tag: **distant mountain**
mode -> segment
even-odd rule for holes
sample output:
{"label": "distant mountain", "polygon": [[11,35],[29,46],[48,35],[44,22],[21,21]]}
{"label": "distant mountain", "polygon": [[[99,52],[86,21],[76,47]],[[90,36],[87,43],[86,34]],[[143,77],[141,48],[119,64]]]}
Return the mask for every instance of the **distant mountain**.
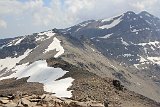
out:
{"label": "distant mountain", "polygon": [[[149,68],[148,64],[153,65],[159,65],[160,63],[160,57],[159,59],[160,53],[160,19],[156,17],[145,11],[141,12],[142,13],[136,14],[131,11],[129,11],[125,13],[108,19],[86,21],[79,24],[66,29],[62,29],[63,34],[69,34],[78,39],[83,41],[83,39],[87,39],[93,43],[100,52],[107,57],[115,60],[119,62],[120,64],[130,66],[134,65],[137,69],[141,69],[141,70],[146,68],[149,69]],[[141,67],[141,65],[143,65],[146,67]]]}
{"label": "distant mountain", "polygon": [[[0,80],[15,78],[18,80],[27,77],[27,82],[40,83],[44,85],[44,91],[51,92],[60,97],[69,97],[81,101],[94,100],[103,102],[107,99],[113,107],[123,104],[133,102],[133,104],[137,103],[148,104],[147,107],[158,107],[155,105],[151,105],[157,103],[154,101],[160,102],[160,30],[160,19],[145,11],[138,14],[130,11],[111,18],[98,20],[89,20],[65,29],[56,29],[19,37],[0,40]],[[17,91],[17,87],[23,90],[25,90],[19,86],[14,86],[10,85],[4,86],[8,88],[7,93]],[[0,94],[4,93],[4,89],[0,87]],[[37,93],[43,93],[38,91],[37,91]],[[131,99],[125,99],[129,97]],[[149,100],[150,104],[147,103]],[[3,85],[6,83],[0,84]]]}
{"label": "distant mountain", "polygon": [[[130,70],[130,72],[148,80],[154,81],[156,85],[160,86],[160,32],[160,18],[156,17],[145,11],[141,12],[142,13],[137,14],[131,11],[122,14],[111,18],[99,20],[92,20],[86,21],[66,29],[61,29],[62,34],[69,34],[83,42],[84,41],[86,40],[90,42],[90,44],[94,44],[94,45],[98,51],[100,51],[103,55],[112,60],[116,60],[120,65],[124,66]],[[133,87],[130,89],[135,91]]]}

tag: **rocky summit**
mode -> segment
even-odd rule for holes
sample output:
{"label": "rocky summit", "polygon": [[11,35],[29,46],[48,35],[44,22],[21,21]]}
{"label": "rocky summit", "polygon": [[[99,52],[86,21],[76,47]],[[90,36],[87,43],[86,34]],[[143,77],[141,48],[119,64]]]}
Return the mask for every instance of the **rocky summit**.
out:
{"label": "rocky summit", "polygon": [[55,28],[50,30],[23,36],[16,37],[14,38],[0,39],[0,106],[5,107],[15,107],[19,106],[30,107],[160,107],[160,31],[160,19],[157,17],[145,11],[137,13],[130,11],[111,18],[96,20],[89,20],[65,29],[57,29]]}

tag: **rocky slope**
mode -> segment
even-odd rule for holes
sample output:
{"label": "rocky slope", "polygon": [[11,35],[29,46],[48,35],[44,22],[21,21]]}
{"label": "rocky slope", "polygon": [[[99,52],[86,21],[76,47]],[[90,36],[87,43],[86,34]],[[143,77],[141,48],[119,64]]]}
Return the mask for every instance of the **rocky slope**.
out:
{"label": "rocky slope", "polygon": [[[99,20],[91,20],[83,22],[79,24],[66,29],[61,29],[61,32],[66,35],[71,35],[76,38],[83,42],[85,41],[92,45],[96,47],[97,50],[103,54],[103,55],[111,60],[116,60],[117,63],[122,66],[126,68],[131,73],[135,75],[133,76],[138,76],[138,79],[131,76],[133,79],[133,81],[131,79],[128,81],[131,81],[135,83],[135,86],[131,85],[126,85],[129,89],[137,92],[151,98],[156,100],[159,101],[160,91],[160,82],[159,84],[160,76],[160,65],[159,67],[160,61],[159,62],[160,52],[160,18],[156,17],[145,11],[141,12],[142,13],[137,14],[131,11],[122,14],[111,18]],[[115,74],[114,76],[118,77],[124,84],[124,79],[123,77],[127,78],[124,74],[120,72],[120,74]],[[146,91],[144,90],[149,89],[150,91]],[[99,72],[96,73],[99,74]]]}
{"label": "rocky slope", "polygon": [[[68,90],[72,90],[72,97],[70,98],[61,98],[55,97],[56,93],[49,93],[44,91],[43,89],[43,85],[39,83],[35,82],[27,82],[28,78],[14,79],[6,79],[1,81],[0,84],[0,104],[3,106],[11,106],[13,107],[18,105],[19,106],[30,106],[28,107],[44,106],[49,107],[47,106],[64,107],[117,107],[156,107],[160,106],[160,104],[148,98],[131,91],[127,90],[123,85],[121,85],[120,81],[111,79],[109,78],[102,78],[90,72],[70,64],[60,59],[58,59],[52,58],[47,60],[48,65],[55,68],[61,68],[64,70],[71,71],[69,72],[68,72],[63,76],[57,79],[56,81],[62,80],[65,78],[71,77],[75,79],[72,83],[72,86],[67,89]],[[64,86],[60,86],[61,88]]]}
{"label": "rocky slope", "polygon": [[[120,106],[125,107],[157,107],[160,105],[154,101],[160,102],[159,70],[159,60],[158,62],[159,54],[159,19],[156,17],[146,12],[143,12],[139,14],[135,14],[134,12],[127,12],[123,14],[109,19],[87,21],[66,29],[56,29],[19,37],[0,40],[0,86],[0,94],[4,95],[9,94],[15,94],[17,90],[19,90],[30,95],[35,94],[42,94],[48,92],[55,93],[56,96],[61,97],[68,97],[80,101],[97,101],[102,103],[107,100],[110,107],[116,107]],[[27,90],[31,87],[33,87],[34,91]],[[114,81],[118,81],[115,84]],[[156,60],[152,58],[156,58]]]}

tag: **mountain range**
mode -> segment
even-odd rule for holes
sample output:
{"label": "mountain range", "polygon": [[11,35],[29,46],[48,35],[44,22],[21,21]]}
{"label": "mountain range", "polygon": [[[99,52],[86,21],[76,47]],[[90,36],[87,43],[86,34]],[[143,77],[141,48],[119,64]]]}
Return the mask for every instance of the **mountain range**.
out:
{"label": "mountain range", "polygon": [[[58,97],[65,97],[80,101],[99,101],[102,103],[106,101],[108,102],[109,107],[160,107],[160,97],[160,19],[157,17],[145,11],[143,11],[137,14],[131,11],[107,19],[93,20],[89,20],[64,29],[55,29],[32,34],[33,35],[19,36],[14,38],[0,39],[0,94],[3,95],[13,94],[17,92],[17,90],[31,94],[42,94],[46,92],[56,93],[54,95]],[[28,90],[31,86],[35,89],[34,91]],[[21,82],[25,77],[25,81]],[[39,82],[42,86],[38,84]]]}

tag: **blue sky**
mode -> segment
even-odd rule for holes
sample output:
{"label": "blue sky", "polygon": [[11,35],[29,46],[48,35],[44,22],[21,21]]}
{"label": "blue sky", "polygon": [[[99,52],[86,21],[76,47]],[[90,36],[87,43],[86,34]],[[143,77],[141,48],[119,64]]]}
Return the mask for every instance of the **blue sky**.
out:
{"label": "blue sky", "polygon": [[86,20],[95,19],[99,19],[108,18],[113,16],[118,15],[130,10],[135,12],[138,13],[141,11],[145,10],[156,16],[160,17],[160,0],[0,0],[0,38],[6,38],[10,37],[21,36],[31,34],[35,32],[39,32],[55,28],[65,28],[81,22]]}

